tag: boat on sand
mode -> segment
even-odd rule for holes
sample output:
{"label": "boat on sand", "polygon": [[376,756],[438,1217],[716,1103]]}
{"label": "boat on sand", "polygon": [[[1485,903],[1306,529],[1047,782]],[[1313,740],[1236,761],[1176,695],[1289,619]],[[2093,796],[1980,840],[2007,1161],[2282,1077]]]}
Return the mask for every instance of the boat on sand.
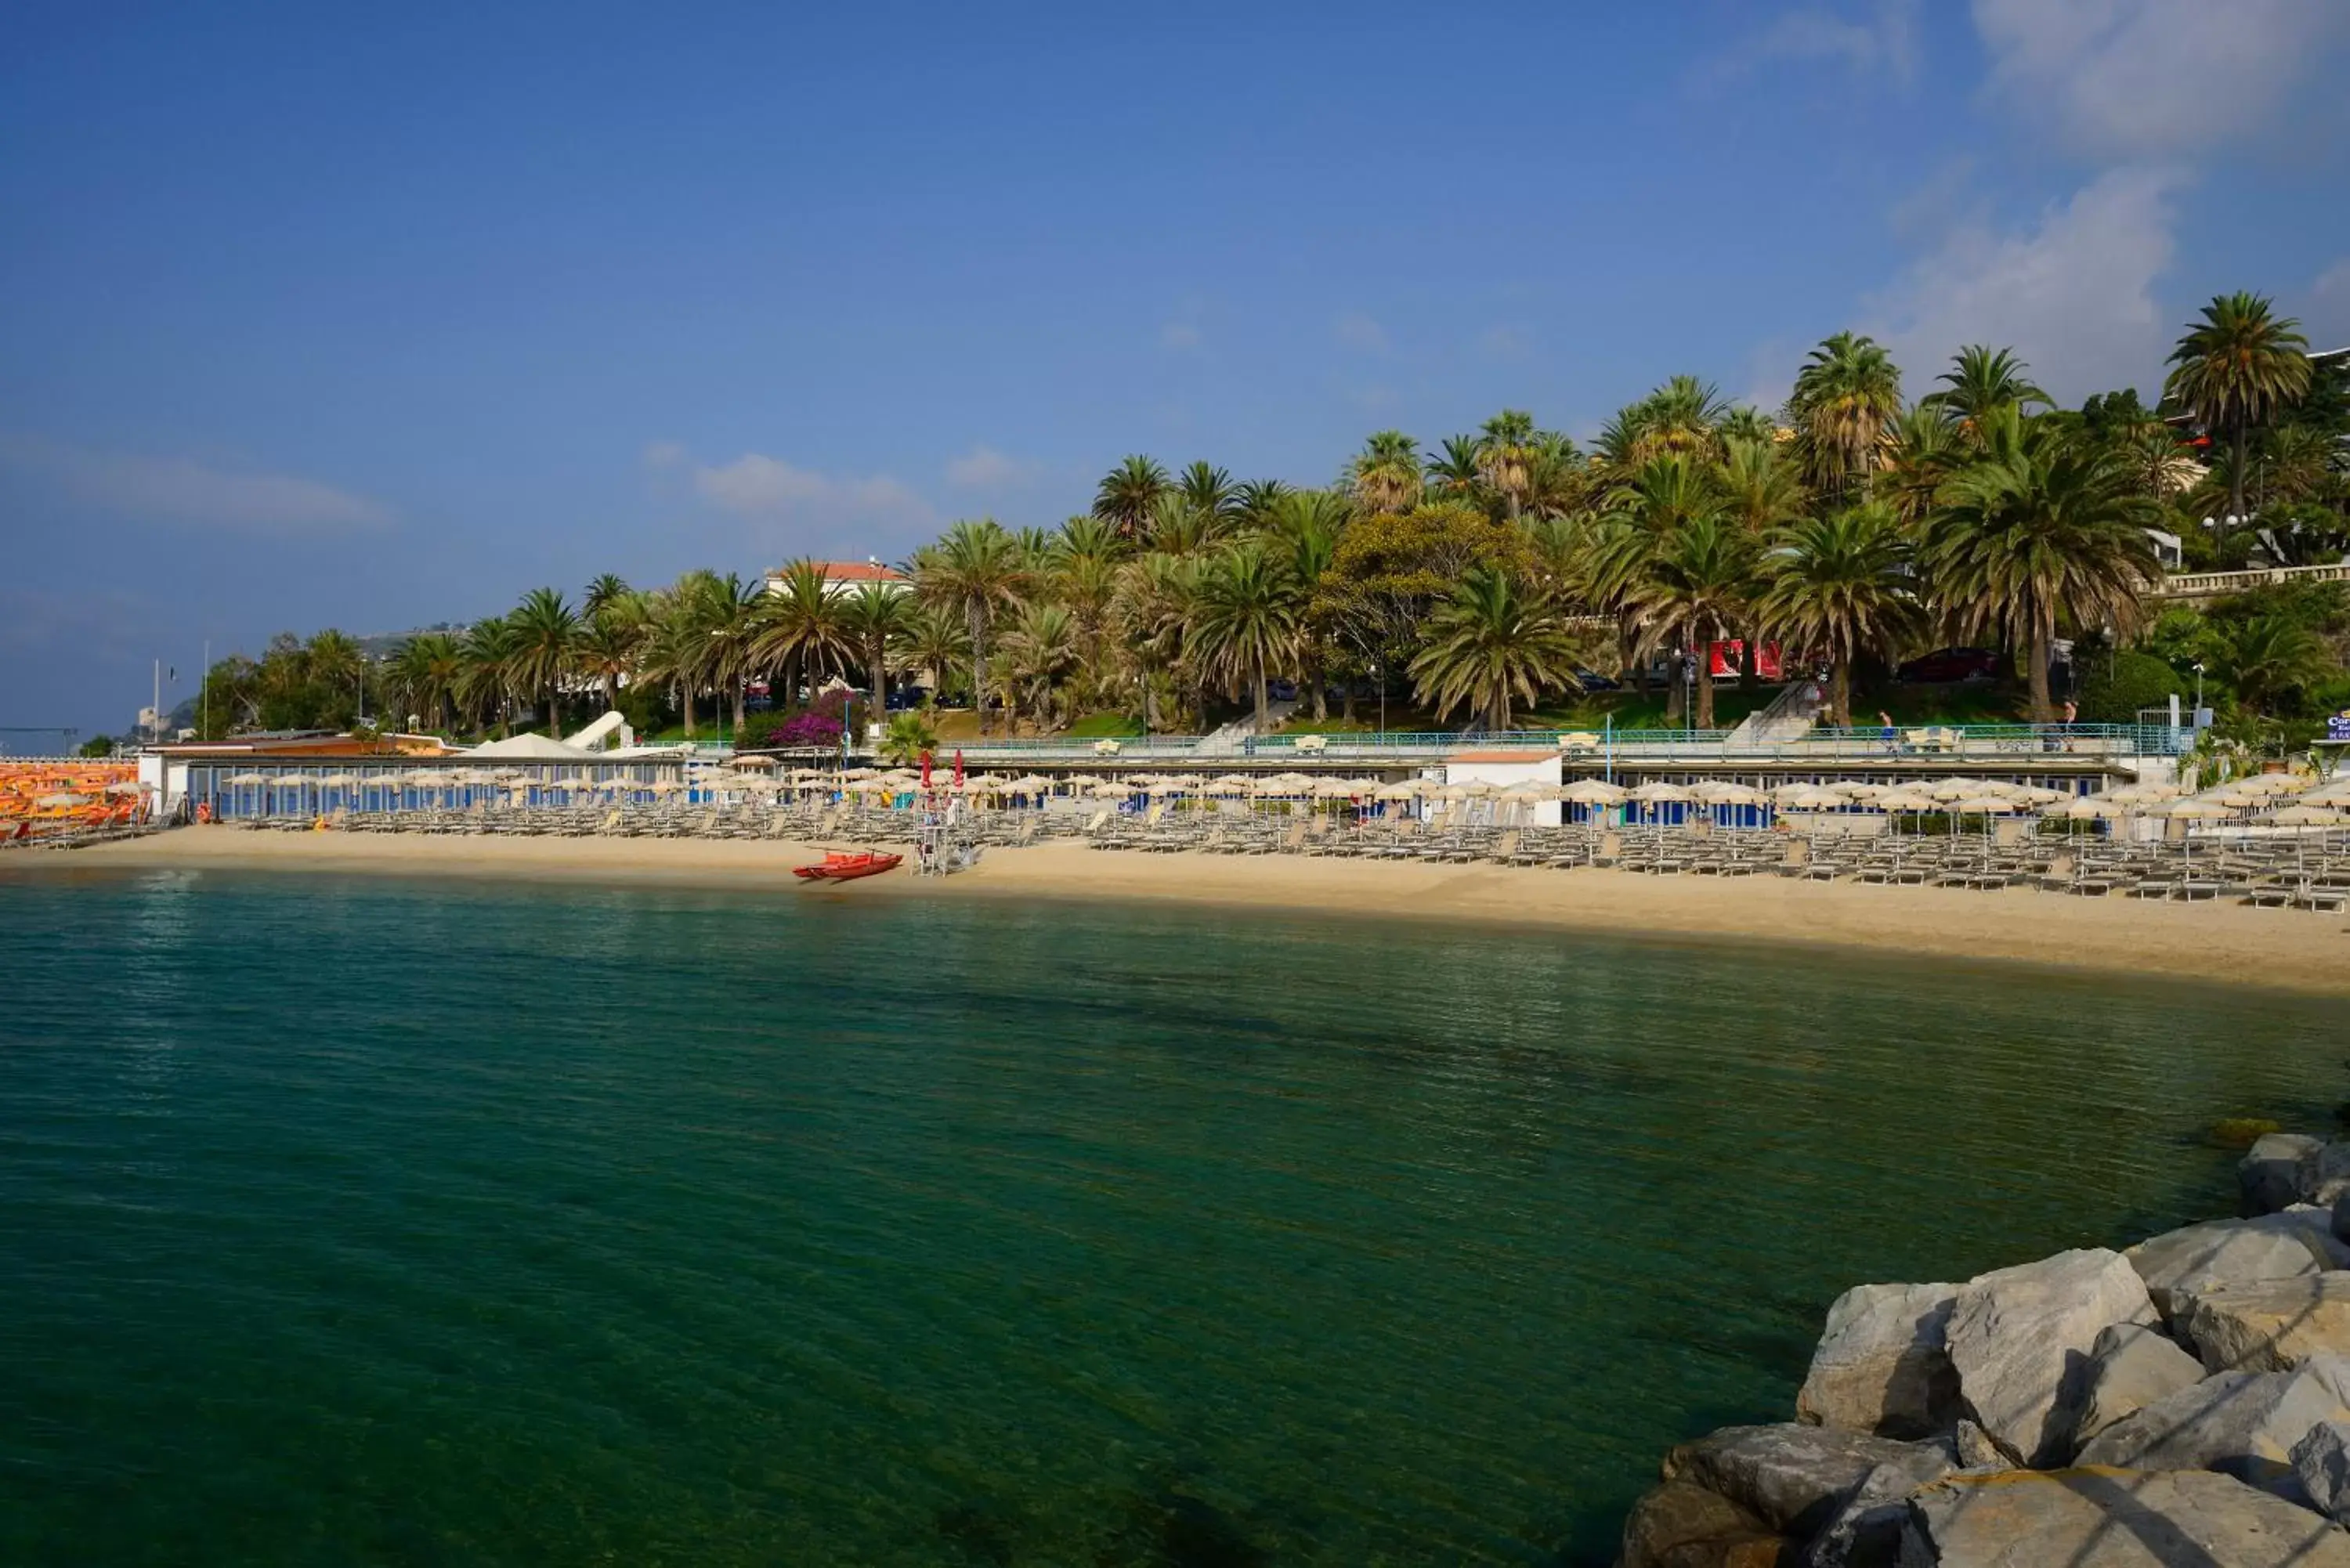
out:
{"label": "boat on sand", "polygon": [[903,859],[900,855],[868,851],[865,852],[828,851],[822,862],[793,867],[795,877],[808,881],[848,881],[879,874],[896,868]]}

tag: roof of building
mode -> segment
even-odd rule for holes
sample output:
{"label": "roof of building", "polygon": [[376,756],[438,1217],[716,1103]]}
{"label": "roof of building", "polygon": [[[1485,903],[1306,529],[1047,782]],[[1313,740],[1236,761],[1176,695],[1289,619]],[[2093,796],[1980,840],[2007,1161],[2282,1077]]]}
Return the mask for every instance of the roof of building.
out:
{"label": "roof of building", "polygon": [[[861,561],[826,561],[814,563],[828,582],[903,582],[908,580],[904,574],[876,560]],[[782,576],[793,564],[774,568],[767,575],[772,577]]]}
{"label": "roof of building", "polygon": [[312,731],[265,732],[235,736],[223,741],[172,742],[146,747],[147,751],[183,759],[209,756],[321,756],[351,757],[400,755],[446,756],[454,752],[437,736],[387,732],[373,740],[360,740],[346,732]]}

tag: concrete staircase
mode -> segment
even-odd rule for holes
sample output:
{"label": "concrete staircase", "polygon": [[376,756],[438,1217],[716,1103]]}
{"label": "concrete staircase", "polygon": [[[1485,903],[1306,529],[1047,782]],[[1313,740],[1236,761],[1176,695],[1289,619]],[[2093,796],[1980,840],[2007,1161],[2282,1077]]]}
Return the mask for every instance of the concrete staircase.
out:
{"label": "concrete staircase", "polygon": [[1799,740],[1814,729],[1826,707],[1825,690],[1814,680],[1789,682],[1771,703],[1748,716],[1723,739],[1725,753],[1768,752]]}

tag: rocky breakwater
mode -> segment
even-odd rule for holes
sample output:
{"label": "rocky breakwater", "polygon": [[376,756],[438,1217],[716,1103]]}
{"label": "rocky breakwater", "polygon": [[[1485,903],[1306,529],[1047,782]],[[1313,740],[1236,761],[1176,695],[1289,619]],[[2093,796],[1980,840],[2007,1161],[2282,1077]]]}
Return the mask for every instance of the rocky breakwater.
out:
{"label": "rocky breakwater", "polygon": [[2189,1226],[2118,1251],[2080,1249],[1954,1283],[1865,1284],[1832,1305],[1791,1423],[1729,1428],[1674,1449],[1626,1523],[1621,1568],[2350,1568],[2350,1143],[2273,1134],[2258,1141],[2240,1168],[2247,1217]]}

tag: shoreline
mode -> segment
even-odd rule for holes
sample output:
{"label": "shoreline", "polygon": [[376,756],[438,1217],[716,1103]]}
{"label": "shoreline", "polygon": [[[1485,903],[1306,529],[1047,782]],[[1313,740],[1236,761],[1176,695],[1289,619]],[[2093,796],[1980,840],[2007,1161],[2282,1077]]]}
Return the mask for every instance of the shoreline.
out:
{"label": "shoreline", "polygon": [[788,875],[815,854],[806,842],[520,837],[252,831],[187,827],[68,852],[15,851],[0,860],[0,877],[103,869],[209,869],[443,877],[625,886],[755,888],[811,898],[1044,898],[1469,924],[1641,938],[1870,951],[1885,956],[2015,964],[2069,972],[2126,973],[2350,997],[2350,938],[2340,917],[2215,903],[2185,905],[2044,893],[1644,875],[1628,871],[1382,863],[1316,858],[1102,852],[1067,841],[989,850],[975,869],[937,881],[900,872],[845,886],[805,888]]}

